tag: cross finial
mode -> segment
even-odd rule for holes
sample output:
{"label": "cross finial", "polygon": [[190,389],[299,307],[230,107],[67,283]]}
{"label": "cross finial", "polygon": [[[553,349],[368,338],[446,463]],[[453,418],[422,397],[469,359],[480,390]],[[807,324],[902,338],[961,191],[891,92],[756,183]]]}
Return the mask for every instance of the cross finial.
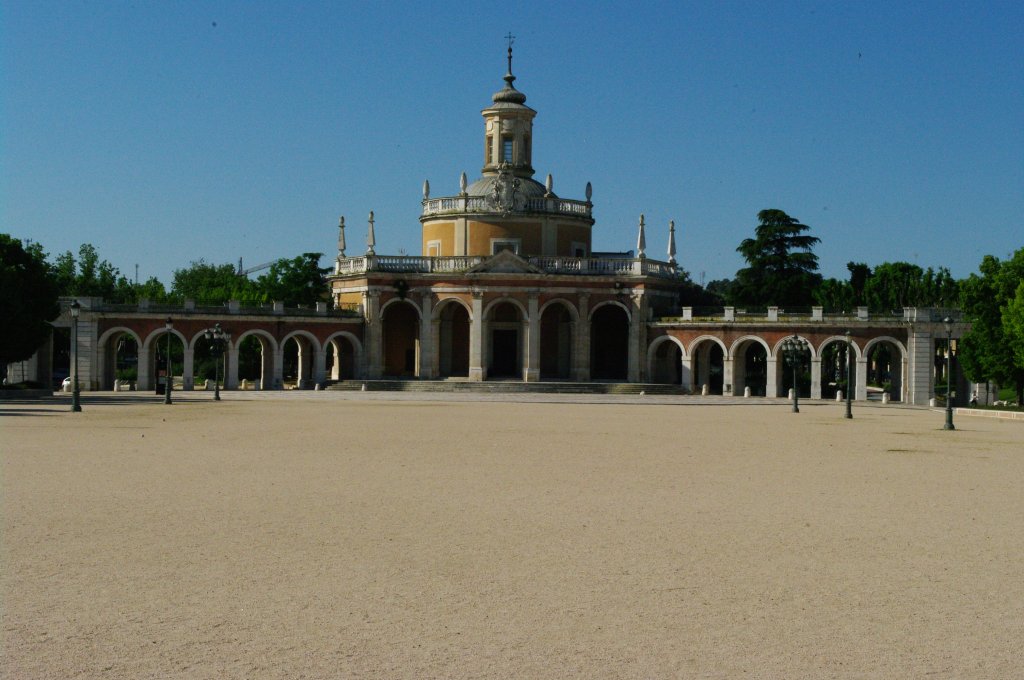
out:
{"label": "cross finial", "polygon": [[505,36],[508,42],[508,72],[511,73],[512,71],[512,46],[514,42],[515,38],[510,32]]}

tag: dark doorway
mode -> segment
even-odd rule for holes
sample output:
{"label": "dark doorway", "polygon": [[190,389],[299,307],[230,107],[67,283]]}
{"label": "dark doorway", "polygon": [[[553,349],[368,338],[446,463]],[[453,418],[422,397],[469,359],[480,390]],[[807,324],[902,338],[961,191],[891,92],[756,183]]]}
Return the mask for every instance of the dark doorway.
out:
{"label": "dark doorway", "polygon": [[594,380],[626,380],[628,376],[628,360],[629,320],[625,310],[618,306],[609,304],[598,308],[592,316],[591,331],[591,375]]}
{"label": "dark doorway", "polygon": [[518,377],[517,364],[518,350],[517,331],[507,329],[494,329],[492,333],[492,359],[489,373],[489,377]]}

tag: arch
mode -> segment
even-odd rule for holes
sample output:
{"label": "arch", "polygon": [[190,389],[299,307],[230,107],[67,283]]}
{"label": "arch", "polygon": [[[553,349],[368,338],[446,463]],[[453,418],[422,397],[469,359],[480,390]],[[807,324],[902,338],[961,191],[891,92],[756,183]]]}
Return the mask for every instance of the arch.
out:
{"label": "arch", "polygon": [[789,334],[779,339],[772,348],[770,355],[771,358],[781,359],[781,344],[787,339],[795,336],[806,341],[809,353],[812,360],[818,357],[817,349],[811,341],[798,333]]}
{"label": "arch", "polygon": [[749,334],[740,337],[735,340],[729,348],[727,356],[731,359],[735,359],[737,350],[744,344],[751,341],[756,342],[763,346],[766,352],[770,357],[771,353],[771,348],[766,340],[760,336]]}
{"label": "arch", "polygon": [[[683,361],[687,358],[685,346],[679,339],[671,335],[666,334],[656,338],[648,345],[647,358],[647,374],[651,382],[681,385],[684,381],[684,372]],[[673,348],[662,348],[666,344],[676,346]]]}
{"label": "arch", "polygon": [[449,296],[438,299],[431,312],[431,320],[436,321],[440,319],[441,312],[450,304],[459,304],[467,313],[471,321],[472,319],[472,310],[471,306],[459,297],[455,296]]}
{"label": "arch", "polygon": [[595,313],[603,307],[611,305],[621,308],[625,313],[628,321],[632,323],[632,315],[628,306],[623,302],[616,300],[606,300],[599,303],[590,309],[588,321],[592,323]]}
{"label": "arch", "polygon": [[[873,392],[877,398],[883,393],[887,393],[892,400],[906,401],[907,397],[906,389],[908,381],[906,374],[908,363],[908,353],[902,342],[892,336],[878,336],[865,343],[862,360],[858,362],[858,367],[863,367],[864,376],[857,383],[858,392],[862,392],[866,399]],[[895,360],[890,354],[887,361],[874,351],[888,346],[896,348],[899,356]],[[876,389],[869,392],[869,385]],[[880,393],[877,388],[882,388]]]}
{"label": "arch", "polygon": [[[162,390],[160,379],[161,366],[158,357],[159,353],[165,351],[166,343],[158,343],[168,332],[165,327],[158,327],[147,335],[139,352],[140,359],[139,364],[138,387],[140,391],[155,387],[158,391]],[[184,352],[189,347],[187,337],[178,329],[173,327],[168,333],[180,341]],[[191,385],[187,384],[192,378],[190,365],[187,372],[183,364],[182,369],[183,386],[191,390]],[[173,373],[174,356],[171,356],[171,369],[168,373]],[[166,363],[162,368],[166,372]]]}
{"label": "arch", "polygon": [[574,322],[579,322],[579,312],[575,305],[570,301],[564,298],[555,298],[548,301],[541,306],[539,310],[539,313],[541,317],[549,307],[560,304],[567,308]]}
{"label": "arch", "polygon": [[578,351],[575,346],[579,333],[578,325],[579,313],[571,303],[563,299],[554,299],[544,304],[538,311],[538,318],[540,338],[539,347],[539,355],[540,379],[568,380],[572,377],[574,364]]}
{"label": "arch", "polygon": [[409,378],[420,376],[421,339],[420,337],[421,311],[418,306],[407,300],[395,298],[382,306],[380,315],[382,372],[384,376]]}
{"label": "arch", "polygon": [[[827,338],[818,344],[818,355],[820,356],[826,346],[834,342],[846,343],[846,339],[845,335],[834,335]],[[850,343],[854,351],[854,356],[858,358],[862,356],[862,351],[855,340],[851,338],[851,342]]]}
{"label": "arch", "polygon": [[496,308],[505,303],[510,303],[518,309],[520,313],[520,317],[523,319],[527,318],[528,312],[525,306],[518,300],[510,296],[502,296],[492,301],[484,307],[482,314],[483,319],[487,320],[491,320],[493,312]]}
{"label": "arch", "polygon": [[705,334],[699,336],[691,341],[686,351],[685,355],[688,357],[692,357],[697,347],[702,343],[706,341],[710,341],[716,344],[721,348],[723,355],[728,356],[729,352],[728,348],[721,339],[716,336]]}
{"label": "arch", "polygon": [[748,334],[736,339],[732,344],[729,351],[732,373],[730,377],[733,388],[733,394],[746,394],[746,388],[750,388],[750,396],[767,396],[770,370],[768,361],[771,353],[771,349],[767,342],[760,335]]}
{"label": "arch", "polygon": [[125,335],[129,335],[136,344],[135,362],[136,366],[136,385],[138,381],[139,365],[139,359],[142,355],[144,345],[136,331],[125,326],[115,326],[104,332],[100,337],[97,343],[97,375],[99,382],[98,389],[113,389],[118,370],[117,347],[108,344],[112,338],[119,338]]}
{"label": "arch", "polygon": [[384,303],[380,308],[380,313],[382,322],[390,308],[398,306],[407,306],[415,311],[416,316],[418,321],[421,317],[420,307],[411,301],[405,298],[401,298],[395,297]]}
{"label": "arch", "polygon": [[243,366],[242,345],[244,341],[251,337],[257,339],[260,345],[259,380],[258,389],[270,389],[273,385],[274,376],[279,377],[277,358],[281,348],[271,333],[260,327],[246,330],[229,340],[229,351],[235,354],[235,373],[230,384],[240,384],[237,379],[247,366]]}
{"label": "arch", "polygon": [[[358,337],[349,331],[337,331],[328,336],[323,343],[325,354],[334,356],[325,356],[325,372],[327,368],[326,363],[327,358],[333,359],[330,368],[330,379],[339,380],[362,377],[363,371],[363,346]],[[352,349],[350,354],[343,353],[339,341],[345,341]]]}
{"label": "arch", "polygon": [[286,342],[296,336],[300,336],[306,339],[310,344],[314,352],[320,352],[322,348],[321,344],[314,334],[306,330],[300,329],[296,329],[284,336],[281,341],[281,347],[283,348]]}
{"label": "arch", "polygon": [[472,308],[460,299],[455,297],[448,297],[438,303],[432,311],[431,334],[432,345],[435,349],[432,368],[433,374],[443,378],[460,377],[469,378],[470,340],[472,320]]}
{"label": "arch", "polygon": [[691,365],[691,379],[694,384],[694,389],[702,391],[706,385],[710,394],[724,394],[726,381],[725,368],[728,349],[721,339],[713,335],[706,334],[697,337],[690,343],[687,354]]}
{"label": "arch", "polygon": [[592,378],[610,380],[627,380],[629,376],[630,358],[630,331],[631,325],[629,311],[620,303],[611,301],[596,307],[590,315],[590,361]]}
{"label": "arch", "polygon": [[[155,339],[160,338],[168,332],[165,327],[160,327],[147,335],[140,350],[148,352],[154,349],[152,345]],[[188,348],[188,340],[182,332],[176,328],[172,328],[170,332],[173,336],[177,337],[182,343],[183,347]]]}

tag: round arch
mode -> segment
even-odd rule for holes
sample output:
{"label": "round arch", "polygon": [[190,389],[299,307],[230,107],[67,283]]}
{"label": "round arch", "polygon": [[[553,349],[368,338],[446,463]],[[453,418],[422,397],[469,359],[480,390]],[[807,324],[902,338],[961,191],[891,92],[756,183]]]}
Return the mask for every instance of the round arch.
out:
{"label": "round arch", "polygon": [[691,341],[685,352],[685,356],[692,357],[694,353],[701,343],[709,341],[718,345],[722,351],[724,356],[728,356],[729,349],[728,348],[721,339],[715,336],[705,334],[699,336]]}
{"label": "round arch", "polygon": [[[334,380],[339,380],[351,378],[360,378],[363,374],[363,345],[357,336],[348,331],[337,331],[325,338],[323,346],[326,353],[329,348],[333,348],[333,357],[324,357],[334,360],[329,368],[329,377]],[[347,343],[351,348],[351,357],[344,356],[339,340]]]}
{"label": "round arch", "polygon": [[470,320],[472,320],[472,307],[459,297],[455,296],[448,296],[439,299],[433,307],[431,311],[431,320],[434,321],[440,320],[441,315],[445,308],[452,304],[456,304],[462,307],[468,315]]}
{"label": "round arch", "polygon": [[410,300],[396,297],[389,300],[381,306],[380,311],[382,321],[390,308],[400,306],[407,306],[415,311],[417,320],[421,320],[421,312],[419,306],[411,302]]}
{"label": "round arch", "polygon": [[483,319],[489,320],[494,309],[504,303],[510,303],[518,309],[522,319],[528,318],[528,312],[526,308],[521,302],[510,296],[503,296],[493,300],[484,307],[482,314]]}
{"label": "round arch", "polygon": [[[838,342],[844,345],[846,344],[846,339],[845,335],[834,335],[827,338],[825,338],[817,347],[819,357],[827,346],[833,343]],[[855,340],[851,339],[850,343],[854,351],[854,356],[859,358],[863,355],[863,351],[860,348]]]}
{"label": "round arch", "polygon": [[138,380],[138,360],[143,351],[143,344],[136,331],[125,326],[116,326],[109,329],[102,334],[97,343],[97,357],[98,363],[97,372],[100,382],[100,389],[113,389],[117,368],[117,347],[107,347],[112,338],[118,338],[123,335],[129,335],[136,344],[136,384]]}
{"label": "round arch", "polygon": [[616,306],[620,308],[625,312],[627,319],[631,324],[632,320],[632,315],[629,307],[625,304],[617,300],[606,300],[599,303],[590,309],[588,320],[592,322],[595,313],[603,307],[611,305],[612,306]]}
{"label": "round arch", "polygon": [[867,356],[874,345],[884,342],[888,342],[898,348],[901,354],[901,358],[905,361],[908,357],[908,353],[906,348],[901,341],[891,336],[880,336],[871,339],[866,343],[862,354],[860,353],[856,356]]}
{"label": "round arch", "polygon": [[737,351],[746,343],[752,341],[762,345],[769,357],[771,354],[771,348],[767,342],[760,336],[748,334],[740,337],[735,340],[729,348],[727,356],[731,359],[735,359]]}
{"label": "round arch", "polygon": [[283,337],[280,343],[282,349],[289,340],[295,337],[301,337],[308,341],[315,352],[321,351],[322,347],[319,341],[314,334],[306,330],[301,329],[297,329],[292,331]]}
{"label": "round arch", "polygon": [[713,335],[705,334],[699,336],[690,342],[686,354],[691,363],[690,380],[695,392],[699,386],[701,394],[706,387],[708,394],[726,394],[726,384],[732,385],[725,377],[725,360],[728,355],[729,349],[721,339]]}
{"label": "round arch", "polygon": [[[145,339],[143,344],[140,349],[140,352],[145,351],[147,352],[153,349],[153,342],[164,335],[168,332],[163,326],[151,332]],[[181,341],[184,347],[189,348],[188,340],[182,332],[175,328],[172,328],[170,333]]]}
{"label": "round arch", "polygon": [[[649,381],[672,384],[681,384],[688,387],[688,370],[682,364],[687,359],[686,349],[684,343],[674,336],[668,334],[657,337],[649,343],[647,350],[647,362],[646,373]],[[674,355],[673,349],[679,349],[678,359]],[[662,347],[666,345],[673,346],[668,348]]]}
{"label": "round arch", "polygon": [[268,342],[272,352],[277,352],[279,347],[278,343],[270,332],[259,328],[249,329],[234,337],[231,337],[229,341],[229,348],[235,350],[239,349],[241,342],[250,335],[255,335]]}
{"label": "round arch", "polygon": [[788,334],[777,342],[774,346],[769,356],[777,359],[781,358],[781,346],[784,341],[795,336],[806,341],[807,343],[807,349],[810,353],[810,358],[813,359],[819,357],[817,349],[809,339],[799,334]]}
{"label": "round arch", "polygon": [[[901,341],[891,336],[878,336],[867,341],[857,367],[864,367],[864,376],[858,382],[858,392],[862,391],[865,398],[869,398],[869,387],[875,390],[881,387],[881,392],[888,395],[891,400],[907,401],[907,379],[908,351]],[[888,356],[888,360],[884,360],[885,354],[872,356],[874,348],[881,349],[887,345],[897,349],[899,356],[898,360],[893,361],[893,357]]]}
{"label": "round arch", "polygon": [[730,347],[728,357],[731,361],[731,375],[727,376],[733,386],[733,394],[741,394],[755,396],[766,396],[769,392],[769,374],[768,359],[771,354],[771,348],[764,338],[755,334],[747,334],[736,339]]}
{"label": "round arch", "polygon": [[555,305],[560,305],[565,307],[568,311],[572,318],[573,322],[579,322],[579,310],[570,301],[564,298],[555,298],[548,301],[541,306],[539,310],[539,316],[543,317],[544,313],[551,307]]}

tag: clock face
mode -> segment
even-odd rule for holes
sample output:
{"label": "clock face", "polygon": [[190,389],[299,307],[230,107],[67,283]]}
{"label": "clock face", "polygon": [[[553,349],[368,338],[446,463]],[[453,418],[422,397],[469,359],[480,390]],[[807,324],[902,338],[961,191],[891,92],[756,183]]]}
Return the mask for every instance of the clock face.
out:
{"label": "clock face", "polygon": [[488,121],[486,125],[487,132],[488,131],[492,131],[494,126],[493,121]]}

